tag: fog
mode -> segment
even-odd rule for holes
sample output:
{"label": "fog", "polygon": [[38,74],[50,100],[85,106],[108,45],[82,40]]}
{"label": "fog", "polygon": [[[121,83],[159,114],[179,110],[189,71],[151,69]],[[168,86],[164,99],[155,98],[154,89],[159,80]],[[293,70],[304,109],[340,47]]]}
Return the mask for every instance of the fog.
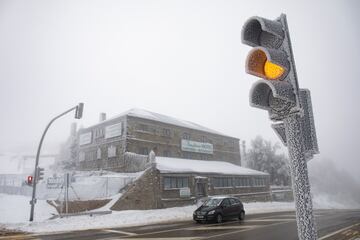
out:
{"label": "fog", "polygon": [[337,206],[340,208],[360,208],[360,197],[359,184],[353,176],[348,174],[348,171],[343,169],[339,169],[334,163],[331,159],[320,159],[322,160],[313,161],[310,166],[309,176],[310,180],[311,188],[313,194],[313,198],[315,203],[321,203],[322,207],[326,204],[331,204],[332,207]]}
{"label": "fog", "polygon": [[[290,29],[300,86],[311,90],[320,153],[312,162],[333,159],[335,169],[348,171],[354,178],[360,179],[358,172],[360,168],[358,153],[360,130],[358,126],[360,120],[359,101],[360,49],[358,45],[360,34],[358,9],[360,5],[357,1],[212,1],[20,1],[1,0],[0,5],[0,107],[1,111],[0,138],[0,152],[25,152],[34,154],[43,130],[50,119],[81,101],[85,103],[84,117],[77,123],[86,127],[97,122],[99,112],[106,112],[109,118],[133,107],[140,108],[191,121],[249,142],[258,134],[273,141],[280,141],[270,127],[270,123],[267,112],[249,107],[248,94],[255,77],[245,74],[244,61],[250,48],[240,43],[240,33],[243,23],[254,14],[273,19],[286,12]],[[75,121],[72,113],[54,123],[45,140],[44,151],[56,153],[58,144],[66,139],[70,130],[70,123]]]}

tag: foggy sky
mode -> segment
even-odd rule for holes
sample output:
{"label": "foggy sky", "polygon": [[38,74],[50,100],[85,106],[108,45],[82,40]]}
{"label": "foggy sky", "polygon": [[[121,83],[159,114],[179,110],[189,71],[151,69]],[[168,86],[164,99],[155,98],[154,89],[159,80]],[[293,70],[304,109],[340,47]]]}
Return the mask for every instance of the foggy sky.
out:
{"label": "foggy sky", "polygon": [[[131,108],[137,107],[194,122],[248,142],[258,134],[273,141],[279,141],[271,128],[267,112],[249,107],[248,95],[251,86],[258,78],[245,74],[244,61],[250,48],[240,42],[241,27],[248,18],[254,15],[274,19],[282,13],[287,13],[300,87],[311,89],[318,140],[321,153],[318,157],[332,159],[338,167],[346,169],[356,176],[360,167],[358,153],[360,131],[358,126],[360,119],[359,102],[360,49],[358,44],[360,35],[358,8],[360,4],[355,1],[173,1],[14,1],[0,0],[0,107],[1,111],[0,138],[0,151],[22,152],[26,145],[26,151],[36,153],[36,148],[43,130],[50,119],[81,101],[85,103],[84,118],[77,122],[85,127],[97,122],[99,112],[106,112],[109,118]],[[55,122],[45,140],[45,148],[65,140],[70,130],[70,123],[74,121],[73,113]]]}

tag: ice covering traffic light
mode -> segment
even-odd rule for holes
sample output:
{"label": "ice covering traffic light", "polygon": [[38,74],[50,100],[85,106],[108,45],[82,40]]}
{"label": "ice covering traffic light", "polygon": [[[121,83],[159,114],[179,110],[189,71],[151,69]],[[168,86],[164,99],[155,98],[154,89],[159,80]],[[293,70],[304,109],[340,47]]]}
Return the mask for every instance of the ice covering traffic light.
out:
{"label": "ice covering traffic light", "polygon": [[281,15],[277,20],[270,20],[259,17],[252,17],[245,23],[242,32],[242,42],[250,46],[254,47],[247,56],[245,69],[247,73],[262,78],[262,79],[253,84],[250,94],[250,106],[268,110],[270,118],[275,121],[284,119],[289,114],[293,111],[299,111],[300,104],[298,98],[298,86],[294,67],[290,41],[286,21],[285,15]]}
{"label": "ice covering traffic light", "polygon": [[305,139],[307,155],[311,158],[313,154],[319,153],[317,143],[311,103],[310,91],[306,89],[299,89],[294,60],[286,18],[283,13],[278,19],[271,20],[260,17],[252,17],[245,22],[242,31],[242,42],[252,47],[246,59],[245,66],[246,73],[262,78],[253,84],[249,94],[250,106],[263,109],[268,111],[270,119],[278,123],[272,126],[284,144],[287,145],[283,120],[293,114],[301,114],[302,133]]}
{"label": "ice covering traffic light", "polygon": [[267,110],[271,120],[277,122],[271,126],[275,131],[288,149],[289,153],[290,165],[296,210],[296,218],[298,230],[298,236],[300,240],[317,240],[317,235],[312,208],[312,202],[306,161],[312,158],[318,152],[310,94],[310,91],[306,89],[299,89],[289,33],[285,14],[274,20],[270,20],[259,17],[252,17],[245,24],[242,30],[242,42],[253,48],[247,56],[245,69],[247,73],[262,78],[254,83],[250,91],[250,106]]}

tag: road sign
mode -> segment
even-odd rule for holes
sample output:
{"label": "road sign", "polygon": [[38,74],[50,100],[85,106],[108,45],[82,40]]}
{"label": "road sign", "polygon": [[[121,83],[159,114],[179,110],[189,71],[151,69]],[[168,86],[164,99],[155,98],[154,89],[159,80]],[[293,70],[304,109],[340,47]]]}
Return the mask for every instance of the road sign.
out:
{"label": "road sign", "polygon": [[47,188],[50,189],[58,189],[62,187],[64,183],[64,178],[62,177],[49,177],[51,178],[47,178],[46,183]]}

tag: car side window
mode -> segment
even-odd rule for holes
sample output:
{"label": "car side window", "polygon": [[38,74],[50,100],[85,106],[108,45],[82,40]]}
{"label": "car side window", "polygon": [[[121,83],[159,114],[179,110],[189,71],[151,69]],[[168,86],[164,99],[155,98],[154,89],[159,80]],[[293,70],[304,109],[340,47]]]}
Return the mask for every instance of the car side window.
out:
{"label": "car side window", "polygon": [[230,201],[231,205],[237,205],[238,203],[236,200],[231,198]]}
{"label": "car side window", "polygon": [[222,207],[223,206],[227,207],[230,206],[230,204],[229,199],[224,199],[222,203]]}

